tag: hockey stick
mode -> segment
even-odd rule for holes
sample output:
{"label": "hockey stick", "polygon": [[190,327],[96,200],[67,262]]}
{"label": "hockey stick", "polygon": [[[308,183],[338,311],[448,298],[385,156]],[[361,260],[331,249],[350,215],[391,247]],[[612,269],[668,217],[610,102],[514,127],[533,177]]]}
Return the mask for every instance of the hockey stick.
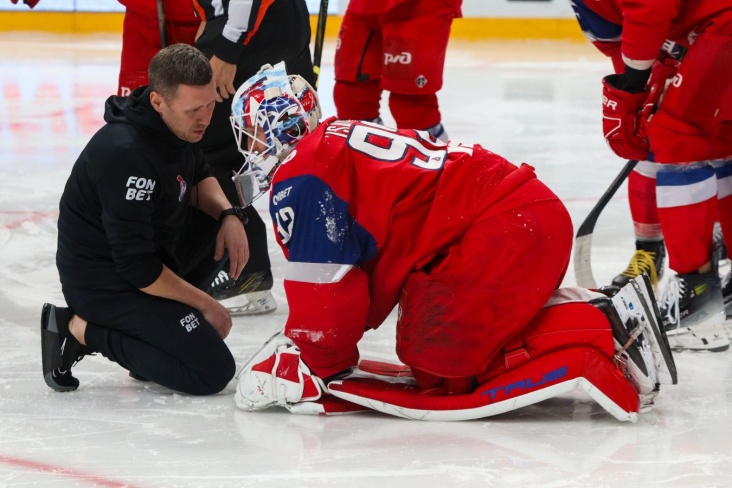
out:
{"label": "hockey stick", "polygon": [[159,32],[161,44],[161,49],[166,47],[167,45],[165,29],[165,18],[163,4],[163,0],[156,0],[157,6],[157,11]]}
{"label": "hockey stick", "polygon": [[[600,214],[609,201],[638,163],[638,160],[629,160],[584,221],[577,232],[575,240],[574,268],[577,285],[586,288],[596,288],[596,284],[591,267],[591,248],[593,231]],[[680,61],[684,59],[687,49],[672,41],[666,40],[662,48],[669,56]]]}
{"label": "hockey stick", "polygon": [[589,288],[593,289],[597,287],[592,271],[591,262],[591,252],[592,240],[594,228],[601,213],[605,207],[638,163],[638,160],[629,160],[616,177],[580,226],[575,238],[574,264],[575,276],[577,285],[584,288]]}
{"label": "hockey stick", "polygon": [[321,0],[316,31],[313,58],[313,68],[315,79],[314,87],[317,91],[320,72],[323,48],[328,6],[328,0]]}

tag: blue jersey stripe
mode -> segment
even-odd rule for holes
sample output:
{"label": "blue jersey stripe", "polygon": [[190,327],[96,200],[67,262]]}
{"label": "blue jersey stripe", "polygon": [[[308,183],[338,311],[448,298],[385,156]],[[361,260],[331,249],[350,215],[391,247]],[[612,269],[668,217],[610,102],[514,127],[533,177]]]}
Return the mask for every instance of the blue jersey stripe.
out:
{"label": "blue jersey stripe", "polygon": [[277,182],[272,189],[272,197],[270,201],[270,212],[281,241],[289,250],[289,261],[305,263],[326,263],[350,265],[359,265],[376,255],[377,245],[372,235],[358,223],[350,213],[348,203],[336,195],[332,188],[322,180],[312,175],[302,175]]}
{"label": "blue jersey stripe", "polygon": [[570,0],[570,3],[575,13],[583,33],[591,40],[608,41],[612,41],[619,40],[622,32],[622,26],[609,21],[600,16],[587,7],[584,0]]}

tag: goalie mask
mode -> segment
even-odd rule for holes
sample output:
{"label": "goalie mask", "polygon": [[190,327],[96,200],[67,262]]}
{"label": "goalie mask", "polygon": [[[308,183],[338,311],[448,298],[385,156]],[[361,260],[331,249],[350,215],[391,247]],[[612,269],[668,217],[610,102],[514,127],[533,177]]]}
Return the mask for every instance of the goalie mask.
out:
{"label": "goalie mask", "polygon": [[238,149],[244,156],[244,163],[240,169],[233,177],[242,206],[247,206],[268,190],[275,171],[300,140],[315,129],[319,121],[321,113],[315,90],[299,75],[287,75],[284,61],[273,66],[265,64],[259,72],[248,80],[237,90],[232,103],[232,114],[230,118]]}

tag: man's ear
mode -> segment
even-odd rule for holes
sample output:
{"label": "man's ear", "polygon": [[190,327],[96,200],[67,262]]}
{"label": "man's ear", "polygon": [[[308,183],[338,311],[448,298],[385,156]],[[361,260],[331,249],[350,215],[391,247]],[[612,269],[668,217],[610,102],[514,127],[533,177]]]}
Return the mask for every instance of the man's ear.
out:
{"label": "man's ear", "polygon": [[157,112],[162,113],[162,106],[164,102],[163,97],[158,93],[154,91],[150,91],[150,101],[152,106]]}

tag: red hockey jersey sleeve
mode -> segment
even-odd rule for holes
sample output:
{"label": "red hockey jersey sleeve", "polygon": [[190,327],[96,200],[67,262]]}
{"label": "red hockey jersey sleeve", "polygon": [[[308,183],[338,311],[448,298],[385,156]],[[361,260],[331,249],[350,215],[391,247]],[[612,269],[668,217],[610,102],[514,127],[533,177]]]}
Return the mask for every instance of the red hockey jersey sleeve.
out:
{"label": "red hockey jersey sleeve", "polygon": [[358,364],[357,344],[365,331],[370,301],[368,277],[360,266],[377,253],[376,242],[369,232],[360,225],[353,216],[348,202],[336,193],[328,183],[310,173],[279,180],[275,178],[270,201],[270,211],[275,227],[277,239],[288,261],[285,271],[285,288],[290,312],[284,332],[301,348],[303,361],[319,376],[327,377]]}
{"label": "red hockey jersey sleeve", "polygon": [[643,70],[650,68],[657,57],[665,41],[669,36],[672,21],[678,16],[681,5],[681,0],[620,0],[623,13],[623,28],[622,51],[624,63],[635,69]]}

